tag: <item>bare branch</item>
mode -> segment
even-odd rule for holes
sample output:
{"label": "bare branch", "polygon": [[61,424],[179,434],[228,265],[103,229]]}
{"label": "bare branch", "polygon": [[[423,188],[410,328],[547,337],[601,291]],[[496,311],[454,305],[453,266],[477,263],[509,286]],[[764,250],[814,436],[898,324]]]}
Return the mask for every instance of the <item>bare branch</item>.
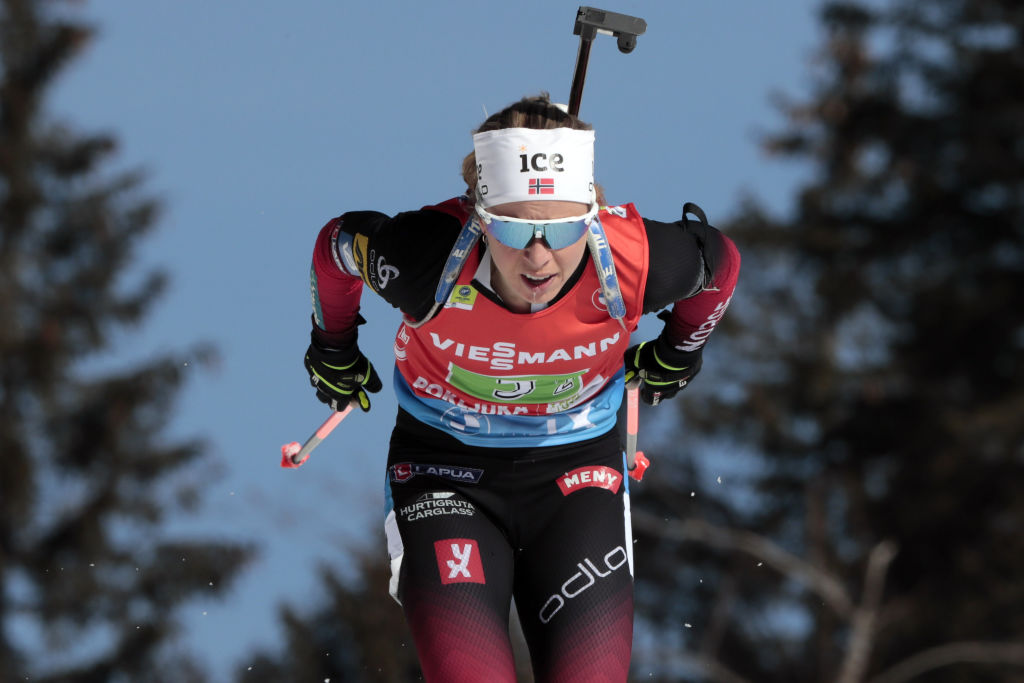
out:
{"label": "bare branch", "polygon": [[877,620],[881,604],[886,575],[889,566],[896,553],[896,545],[888,541],[884,541],[873,547],[869,555],[861,604],[855,610],[851,620],[851,632],[845,656],[836,683],[855,683],[862,681],[870,658]]}
{"label": "bare branch", "polygon": [[656,535],[686,542],[701,542],[714,547],[744,552],[763,561],[787,577],[801,582],[822,598],[839,616],[850,619],[853,615],[853,603],[842,583],[832,576],[784,549],[767,538],[757,534],[716,526],[700,519],[688,519],[684,521],[665,521],[647,513],[635,512],[633,516],[634,525]]}
{"label": "bare branch", "polygon": [[877,676],[871,679],[869,683],[902,683],[913,679],[925,673],[951,664],[966,663],[1019,666],[1024,667],[1024,643],[1008,643],[963,641],[950,643],[925,650],[908,658]]}

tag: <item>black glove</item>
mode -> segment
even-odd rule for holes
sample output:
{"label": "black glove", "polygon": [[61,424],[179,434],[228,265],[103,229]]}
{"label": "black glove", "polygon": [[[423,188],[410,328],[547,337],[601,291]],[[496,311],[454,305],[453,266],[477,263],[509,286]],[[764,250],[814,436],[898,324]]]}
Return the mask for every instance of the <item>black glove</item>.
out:
{"label": "black glove", "polygon": [[310,383],[316,390],[317,398],[338,412],[351,402],[355,402],[365,413],[370,410],[370,402],[366,392],[375,393],[381,391],[382,385],[379,376],[370,362],[359,350],[355,344],[342,350],[323,346],[314,337],[305,355],[304,364],[310,376]]}
{"label": "black glove", "polygon": [[640,398],[647,404],[656,405],[665,399],[671,398],[690,382],[700,371],[702,363],[702,347],[694,351],[686,352],[677,350],[665,337],[663,332],[657,339],[639,344],[628,349],[625,354],[625,380],[627,384],[633,381],[640,381]]}

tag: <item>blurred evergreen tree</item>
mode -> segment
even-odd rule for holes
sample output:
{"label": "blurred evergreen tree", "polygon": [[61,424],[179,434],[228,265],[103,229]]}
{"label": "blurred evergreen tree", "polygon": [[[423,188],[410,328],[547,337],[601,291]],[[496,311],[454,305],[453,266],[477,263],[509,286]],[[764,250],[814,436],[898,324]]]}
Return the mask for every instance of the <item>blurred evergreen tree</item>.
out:
{"label": "blurred evergreen tree", "polygon": [[[1024,533],[1024,188],[1024,5],[1016,0],[894,0],[870,3],[828,2],[820,10],[827,36],[809,102],[779,101],[789,124],[765,140],[769,152],[814,166],[789,219],[773,218],[752,199],[725,231],[739,243],[745,266],[724,334],[719,331],[699,386],[683,401],[685,432],[674,443],[702,444],[709,456],[687,457],[674,445],[651,450],[655,464],[635,501],[640,613],[664,662],[689,670],[694,680],[807,681],[1009,681],[1024,677]],[[725,485],[699,488],[709,472],[729,466]],[[686,654],[664,656],[677,643]]]}
{"label": "blurred evergreen tree", "polygon": [[[324,567],[321,572],[323,591],[315,607],[304,614],[289,606],[282,607],[280,619],[284,634],[282,646],[277,652],[258,651],[246,658],[236,670],[235,680],[241,683],[277,683],[281,681],[372,681],[376,683],[404,683],[423,680],[413,641],[400,606],[387,594],[391,570],[385,553],[364,550],[353,551],[354,576],[345,579],[330,568]],[[524,637],[513,613],[510,624],[518,681],[528,683],[534,679]]]}
{"label": "blurred evergreen tree", "polygon": [[323,595],[317,599],[317,606],[304,616],[292,607],[281,607],[281,623],[284,633],[282,648],[277,652],[256,652],[237,668],[236,680],[245,683],[277,683],[284,681],[369,681],[384,683],[405,683],[422,679],[412,639],[404,620],[402,609],[387,595],[390,567],[383,554],[356,552],[354,560],[356,575],[350,580],[344,580],[327,567],[321,571]]}
{"label": "blurred evergreen tree", "polygon": [[202,681],[202,673],[174,643],[175,607],[190,599],[220,594],[250,553],[240,545],[171,538],[159,533],[168,513],[195,505],[202,478],[187,467],[198,466],[204,448],[196,441],[170,443],[160,438],[186,365],[210,354],[199,347],[182,357],[161,356],[128,368],[115,360],[114,336],[140,321],[165,286],[162,272],[133,273],[132,258],[139,241],[154,226],[159,207],[140,193],[141,173],[102,171],[116,147],[108,135],[80,135],[44,117],[44,95],[62,69],[89,41],[91,29],[60,16],[57,2],[2,0],[0,7],[0,419],[0,681]]}

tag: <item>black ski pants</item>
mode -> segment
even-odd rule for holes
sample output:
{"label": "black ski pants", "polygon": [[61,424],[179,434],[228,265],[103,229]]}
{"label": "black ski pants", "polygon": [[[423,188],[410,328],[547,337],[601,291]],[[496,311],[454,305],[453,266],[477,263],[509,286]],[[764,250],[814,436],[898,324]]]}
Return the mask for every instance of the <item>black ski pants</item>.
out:
{"label": "black ski pants", "polygon": [[392,435],[388,466],[389,512],[386,526],[392,565],[392,594],[402,604],[426,680],[448,683],[516,681],[508,627],[512,597],[528,644],[536,681],[622,682],[627,679],[631,649],[633,615],[632,558],[628,489],[619,437],[615,431],[585,442],[544,448],[473,448],[437,430],[426,428],[405,413]]}

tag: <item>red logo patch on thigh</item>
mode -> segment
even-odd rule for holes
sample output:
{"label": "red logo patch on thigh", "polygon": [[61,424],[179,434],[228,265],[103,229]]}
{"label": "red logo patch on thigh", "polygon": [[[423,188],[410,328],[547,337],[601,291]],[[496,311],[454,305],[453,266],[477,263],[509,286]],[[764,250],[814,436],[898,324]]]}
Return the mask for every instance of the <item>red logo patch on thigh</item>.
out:
{"label": "red logo patch on thigh", "polygon": [[585,487],[599,487],[617,494],[622,478],[621,474],[615,469],[604,466],[589,466],[579,468],[560,476],[556,481],[564,496]]}
{"label": "red logo patch on thigh", "polygon": [[446,585],[456,583],[476,583],[485,584],[486,582],[477,544],[475,540],[469,539],[443,539],[434,543],[441,583]]}

